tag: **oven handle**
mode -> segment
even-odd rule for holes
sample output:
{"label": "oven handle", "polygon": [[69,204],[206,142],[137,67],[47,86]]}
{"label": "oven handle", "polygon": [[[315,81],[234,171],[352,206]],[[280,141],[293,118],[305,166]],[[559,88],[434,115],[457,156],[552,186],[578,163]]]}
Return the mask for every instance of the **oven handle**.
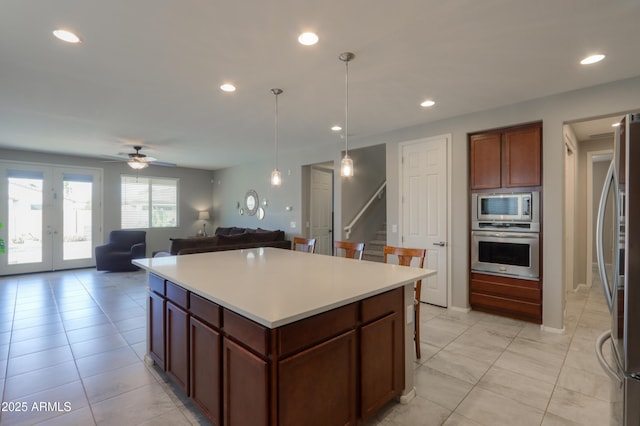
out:
{"label": "oven handle", "polygon": [[495,233],[497,232],[483,231],[472,231],[472,236],[485,237],[490,237],[510,239],[525,239],[538,240],[538,233],[525,233],[505,232]]}

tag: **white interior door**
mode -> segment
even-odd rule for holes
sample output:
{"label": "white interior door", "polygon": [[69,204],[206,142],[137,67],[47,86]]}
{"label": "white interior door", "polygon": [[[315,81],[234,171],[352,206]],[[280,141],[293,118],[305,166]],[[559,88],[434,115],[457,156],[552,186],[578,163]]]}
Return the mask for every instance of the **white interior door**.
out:
{"label": "white interior door", "polygon": [[310,173],[310,183],[311,187],[310,196],[310,238],[316,238],[316,244],[315,253],[330,255],[332,254],[332,203],[333,171],[319,168],[312,167]]}
{"label": "white interior door", "polygon": [[425,267],[437,271],[436,275],[423,280],[421,298],[423,302],[446,307],[448,294],[447,203],[448,184],[447,179],[447,152],[448,136],[441,136],[401,144],[401,151],[402,164],[401,168],[402,220],[402,247],[427,248]]}
{"label": "white interior door", "polygon": [[0,174],[2,181],[0,188],[0,268],[0,275],[47,271],[59,269],[94,266],[95,262],[93,253],[96,242],[101,240],[100,232],[101,212],[100,200],[101,174],[99,170],[79,168],[64,168],[33,164],[13,163],[0,163]]}

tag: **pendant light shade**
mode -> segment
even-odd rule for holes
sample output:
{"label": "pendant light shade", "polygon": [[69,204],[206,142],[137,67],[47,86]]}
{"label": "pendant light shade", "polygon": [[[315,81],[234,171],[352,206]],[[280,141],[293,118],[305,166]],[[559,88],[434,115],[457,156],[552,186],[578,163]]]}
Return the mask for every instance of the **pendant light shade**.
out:
{"label": "pendant light shade", "polygon": [[342,177],[350,177],[354,175],[353,161],[348,154],[348,131],[349,89],[348,65],[351,60],[355,58],[354,54],[350,52],[345,52],[339,55],[339,59],[345,63],[346,70],[345,77],[345,124],[344,129],[345,151],[344,157],[342,158],[340,171]]}
{"label": "pendant light shade", "polygon": [[280,186],[282,182],[282,178],[281,173],[278,168],[278,97],[284,90],[277,88],[275,88],[270,90],[275,96],[275,129],[274,133],[275,155],[274,153],[275,158],[274,162],[275,164],[274,169],[271,174],[271,186]]}

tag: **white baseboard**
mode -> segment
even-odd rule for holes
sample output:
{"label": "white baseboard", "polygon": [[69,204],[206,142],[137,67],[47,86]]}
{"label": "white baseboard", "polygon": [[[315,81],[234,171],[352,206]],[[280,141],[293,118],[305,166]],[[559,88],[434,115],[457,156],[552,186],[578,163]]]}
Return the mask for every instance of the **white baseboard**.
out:
{"label": "white baseboard", "polygon": [[153,366],[155,363],[155,361],[148,355],[150,354],[145,354],[144,359],[145,364],[149,366]]}
{"label": "white baseboard", "polygon": [[541,331],[557,334],[565,334],[565,328],[557,328],[546,326],[542,324],[540,327],[541,327]]}
{"label": "white baseboard", "polygon": [[471,309],[470,307],[464,308],[453,306],[448,306],[448,309],[454,311],[458,312],[467,313],[471,311]]}
{"label": "white baseboard", "polygon": [[416,396],[416,392],[415,387],[410,390],[411,391],[406,391],[406,392],[397,397],[398,402],[401,404],[405,405],[411,402]]}
{"label": "white baseboard", "polygon": [[585,283],[579,283],[577,287],[573,289],[573,292],[578,292],[581,288],[590,289],[592,286]]}

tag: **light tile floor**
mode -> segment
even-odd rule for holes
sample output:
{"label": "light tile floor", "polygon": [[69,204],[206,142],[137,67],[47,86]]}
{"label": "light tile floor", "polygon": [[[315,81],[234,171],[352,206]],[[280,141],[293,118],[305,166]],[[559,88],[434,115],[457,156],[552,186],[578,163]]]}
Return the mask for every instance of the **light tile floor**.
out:
{"label": "light tile floor", "polygon": [[[141,424],[158,425],[186,425],[207,423],[189,400],[182,397],[156,368],[150,368],[144,364],[146,283],[146,273],[98,273],[93,269],[0,278],[0,399],[2,403],[0,425],[72,425],[111,424],[120,426]],[[422,306],[422,359],[415,363],[416,397],[408,404],[391,403],[366,424],[371,425],[608,425],[608,378],[597,363],[594,351],[595,338],[610,325],[602,291],[595,286],[568,295],[566,307],[566,333],[561,335],[541,331],[539,326],[476,312],[462,313],[427,305]]]}

